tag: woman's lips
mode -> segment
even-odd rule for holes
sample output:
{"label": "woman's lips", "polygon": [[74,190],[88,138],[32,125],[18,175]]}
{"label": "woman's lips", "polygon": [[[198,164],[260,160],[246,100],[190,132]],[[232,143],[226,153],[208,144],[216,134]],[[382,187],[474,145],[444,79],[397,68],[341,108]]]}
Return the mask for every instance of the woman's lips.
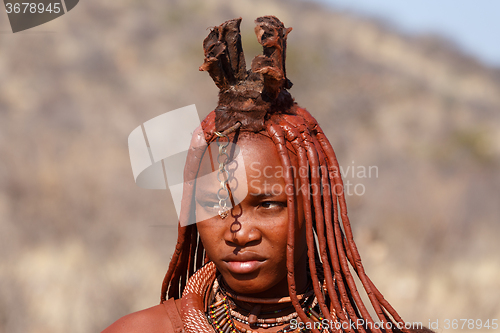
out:
{"label": "woman's lips", "polygon": [[262,261],[254,260],[251,260],[247,261],[225,261],[228,266],[229,271],[236,274],[246,274],[250,273],[254,271],[263,263]]}
{"label": "woman's lips", "polygon": [[246,274],[251,273],[257,270],[267,259],[266,257],[252,251],[244,251],[236,253],[233,252],[222,258],[222,261],[226,264],[229,271],[234,274]]}

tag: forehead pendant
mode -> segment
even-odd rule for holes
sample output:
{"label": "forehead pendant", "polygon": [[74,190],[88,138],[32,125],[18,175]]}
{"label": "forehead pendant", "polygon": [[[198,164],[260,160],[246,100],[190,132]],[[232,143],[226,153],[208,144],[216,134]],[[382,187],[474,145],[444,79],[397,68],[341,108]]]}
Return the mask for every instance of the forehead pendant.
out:
{"label": "forehead pendant", "polygon": [[[228,161],[228,155],[226,149],[229,144],[229,139],[228,141],[227,135],[219,132],[214,132],[217,136],[216,142],[218,146],[218,151],[217,162],[219,163],[219,167],[217,175],[217,178],[220,184],[220,186],[217,192],[217,197],[219,201],[219,209],[218,213],[221,218],[224,219],[227,217],[228,213],[227,200],[229,199],[228,180],[228,173],[226,169],[226,164]],[[220,141],[221,137],[225,139],[225,141],[221,143]]]}
{"label": "forehead pendant", "polygon": [[[226,165],[229,161],[229,156],[226,150],[229,144],[229,139],[227,135],[237,130],[241,125],[240,121],[223,132],[222,133],[217,131],[215,133],[217,136],[216,142],[218,146],[218,151],[217,162],[219,163],[219,167],[218,171],[217,178],[220,184],[219,189],[217,193],[217,197],[219,201],[219,208],[218,215],[224,220],[228,215],[229,209],[227,205],[227,201],[230,197],[230,190],[228,182],[229,178],[228,172],[226,169]],[[226,140],[223,142],[219,141],[222,138]]]}

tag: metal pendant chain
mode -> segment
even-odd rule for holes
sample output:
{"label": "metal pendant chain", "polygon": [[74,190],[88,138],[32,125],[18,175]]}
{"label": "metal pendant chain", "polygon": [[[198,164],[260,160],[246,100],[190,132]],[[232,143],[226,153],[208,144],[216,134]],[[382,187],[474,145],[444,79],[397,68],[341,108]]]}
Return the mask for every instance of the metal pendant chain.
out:
{"label": "metal pendant chain", "polygon": [[[227,206],[227,201],[229,198],[228,184],[227,186],[229,175],[226,169],[226,165],[229,159],[226,149],[229,144],[229,140],[226,134],[218,132],[214,132],[217,136],[216,142],[219,149],[217,159],[218,164],[219,162],[219,169],[217,174],[217,178],[220,184],[220,187],[217,193],[217,197],[219,201],[219,208],[218,215],[223,219],[227,217],[229,209]],[[221,143],[219,138],[224,138],[227,140]]]}

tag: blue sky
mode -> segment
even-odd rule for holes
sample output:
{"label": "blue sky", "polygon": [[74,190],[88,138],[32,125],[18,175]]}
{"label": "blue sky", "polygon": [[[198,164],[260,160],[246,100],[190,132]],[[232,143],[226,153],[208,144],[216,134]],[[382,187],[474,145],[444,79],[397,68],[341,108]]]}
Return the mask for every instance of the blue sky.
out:
{"label": "blue sky", "polygon": [[466,53],[474,56],[487,64],[500,68],[500,1],[496,0],[439,0],[433,1],[425,0],[316,0],[338,8],[382,18],[404,31],[412,33],[437,33],[451,40]]}

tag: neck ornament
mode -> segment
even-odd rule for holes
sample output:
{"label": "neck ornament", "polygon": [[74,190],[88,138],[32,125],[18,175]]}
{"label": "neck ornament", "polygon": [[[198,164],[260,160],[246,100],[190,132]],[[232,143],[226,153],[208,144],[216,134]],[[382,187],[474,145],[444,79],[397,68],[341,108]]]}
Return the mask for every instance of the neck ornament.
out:
{"label": "neck ornament", "polygon": [[[280,329],[273,332],[280,333],[303,332],[303,330],[297,329],[292,329],[291,321],[294,320],[298,323],[300,320],[296,311],[292,312],[293,306],[286,307],[265,313],[261,313],[261,304],[282,304],[291,302],[289,297],[281,298],[265,299],[242,296],[233,292],[229,292],[223,286],[223,282],[220,284],[216,278],[212,287],[212,301],[208,308],[207,317],[212,326],[217,333],[252,333],[257,332],[257,329],[270,329],[274,327],[279,327]],[[300,295],[301,304],[308,317],[315,321],[319,321],[323,320],[322,316],[318,314],[320,310],[314,311],[317,301],[312,290]],[[242,302],[254,304],[251,310],[245,309],[236,304],[235,300]],[[287,312],[287,314],[282,316],[275,316],[281,312]],[[245,328],[242,324],[249,326],[251,329]]]}

